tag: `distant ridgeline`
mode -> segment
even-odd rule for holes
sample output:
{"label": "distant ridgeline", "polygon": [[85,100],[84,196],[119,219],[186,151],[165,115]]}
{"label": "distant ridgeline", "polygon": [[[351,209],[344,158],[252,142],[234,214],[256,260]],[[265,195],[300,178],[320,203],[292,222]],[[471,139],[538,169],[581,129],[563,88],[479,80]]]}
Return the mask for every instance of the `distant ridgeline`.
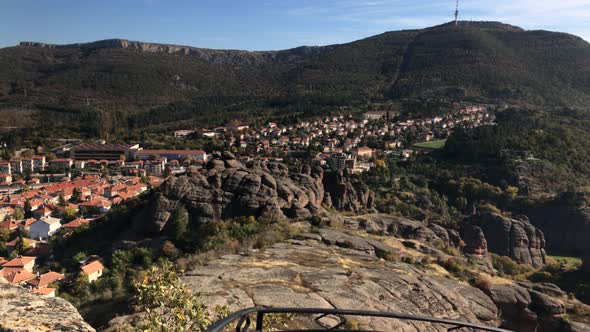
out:
{"label": "distant ridgeline", "polygon": [[[122,127],[126,129],[145,128],[157,122],[162,126],[173,126],[180,122],[198,118],[200,123],[215,123],[238,117],[263,117],[272,114],[322,114],[339,106],[364,105],[369,101],[444,98],[485,102],[553,106],[575,106],[590,103],[590,44],[577,36],[547,31],[530,31],[496,22],[461,22],[458,26],[447,24],[426,29],[390,32],[345,44],[316,47],[301,47],[288,50],[254,52],[235,50],[216,50],[114,39],[83,44],[57,45],[29,42],[0,50],[0,106],[7,114],[0,122],[0,126],[43,126],[50,118],[53,128],[101,134]],[[101,128],[85,128],[85,123],[99,123]],[[19,116],[9,116],[18,110]]]}

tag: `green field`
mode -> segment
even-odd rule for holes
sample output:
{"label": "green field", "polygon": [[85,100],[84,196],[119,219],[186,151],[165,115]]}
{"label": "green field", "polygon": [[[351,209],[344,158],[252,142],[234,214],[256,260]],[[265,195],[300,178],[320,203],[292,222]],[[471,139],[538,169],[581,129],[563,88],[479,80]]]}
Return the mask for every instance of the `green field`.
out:
{"label": "green field", "polygon": [[418,148],[427,149],[440,149],[444,147],[446,142],[446,139],[442,139],[444,140],[437,140],[426,142],[418,143],[414,144],[414,147]]}
{"label": "green field", "polygon": [[560,256],[556,256],[550,255],[549,257],[553,258],[554,259],[559,263],[569,267],[578,267],[582,264],[582,260],[578,257]]}

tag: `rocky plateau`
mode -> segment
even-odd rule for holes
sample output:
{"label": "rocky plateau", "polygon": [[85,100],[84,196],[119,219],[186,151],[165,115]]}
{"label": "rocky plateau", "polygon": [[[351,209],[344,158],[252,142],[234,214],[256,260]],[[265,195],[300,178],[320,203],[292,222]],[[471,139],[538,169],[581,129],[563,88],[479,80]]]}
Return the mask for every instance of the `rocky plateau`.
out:
{"label": "rocky plateau", "polygon": [[65,300],[60,298],[47,298],[24,289],[7,283],[0,277],[0,331],[7,332],[30,332],[53,331],[88,332],[95,331],[95,329],[85,322],[74,306]]}

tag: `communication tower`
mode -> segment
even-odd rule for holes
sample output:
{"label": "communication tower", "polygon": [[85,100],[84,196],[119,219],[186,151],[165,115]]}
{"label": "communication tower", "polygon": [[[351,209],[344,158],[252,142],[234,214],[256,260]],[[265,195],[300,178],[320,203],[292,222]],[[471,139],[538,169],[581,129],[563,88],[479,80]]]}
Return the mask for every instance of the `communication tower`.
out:
{"label": "communication tower", "polygon": [[459,0],[456,0],[456,9],[454,14],[455,16],[455,25],[458,25],[459,11]]}

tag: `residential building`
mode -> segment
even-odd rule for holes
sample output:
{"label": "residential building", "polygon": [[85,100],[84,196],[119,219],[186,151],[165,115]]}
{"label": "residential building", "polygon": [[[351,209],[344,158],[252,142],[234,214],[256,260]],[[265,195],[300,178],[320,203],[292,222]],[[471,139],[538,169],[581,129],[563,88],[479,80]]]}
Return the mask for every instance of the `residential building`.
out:
{"label": "residential building", "polygon": [[176,130],[178,131],[174,131],[174,137],[179,138],[186,138],[195,133],[195,131],[193,130]]}
{"label": "residential building", "polygon": [[330,156],[329,161],[330,168],[338,172],[343,172],[345,168],[350,170],[354,169],[355,165],[355,159],[343,153],[335,153]]}
{"label": "residential building", "polygon": [[21,269],[14,269],[5,267],[3,270],[0,270],[0,275],[10,283],[14,285],[22,285],[28,281],[36,277],[36,275],[29,271]]}
{"label": "residential building", "polygon": [[36,222],[30,225],[30,237],[35,239],[38,238],[45,239],[49,237],[54,234],[57,230],[61,228],[60,219],[51,217],[45,217],[40,219]]}
{"label": "residential building", "polygon": [[12,174],[11,164],[9,161],[1,160],[0,161],[0,173],[3,174]]}
{"label": "residential building", "polygon": [[125,190],[127,186],[126,185],[121,183],[121,184],[114,185],[109,187],[104,190],[104,194],[103,195],[108,198],[112,198],[118,195],[120,191],[121,191]]}
{"label": "residential building", "polygon": [[373,156],[373,149],[365,146],[363,147],[359,147],[352,149],[352,154],[356,156],[358,158],[369,158]]}
{"label": "residential building", "polygon": [[63,280],[65,277],[64,275],[56,272],[51,271],[43,274],[37,274],[37,276],[33,279],[27,281],[27,284],[35,288],[39,289],[48,287],[51,284],[57,281]]}
{"label": "residential building", "polygon": [[11,169],[13,174],[19,174],[23,173],[23,169],[22,160],[19,158],[14,158],[10,160]]}
{"label": "residential building", "polygon": [[155,160],[149,160],[145,162],[144,167],[148,175],[157,176],[161,176],[163,173],[165,165],[157,159]]}
{"label": "residential building", "polygon": [[95,281],[100,277],[101,277],[104,269],[104,267],[99,260],[94,260],[93,262],[87,263],[81,267],[81,269],[88,277],[88,281],[91,283]]}
{"label": "residential building", "polygon": [[169,160],[179,160],[185,158],[191,158],[197,161],[206,161],[207,155],[205,151],[199,150],[139,150],[134,152],[134,159],[142,160],[146,160],[151,159],[154,157],[163,157]]}
{"label": "residential building", "polygon": [[88,143],[84,143],[76,146],[71,149],[71,158],[78,160],[89,160],[93,159],[100,160],[110,160],[131,159],[134,151],[139,149],[139,145],[123,144],[108,144]]}
{"label": "residential building", "polygon": [[44,287],[46,288],[33,288],[32,291],[33,292],[41,295],[47,297],[55,297],[56,295],[56,289],[52,288]]}
{"label": "residential building", "polygon": [[80,227],[90,222],[90,220],[86,219],[78,218],[74,220],[73,220],[68,223],[62,225],[63,228],[66,229],[75,229]]}
{"label": "residential building", "polygon": [[33,161],[33,167],[35,172],[43,171],[45,169],[46,165],[46,160],[45,156],[34,156],[31,158]]}
{"label": "residential building", "polygon": [[22,167],[22,171],[31,173],[35,171],[34,164],[34,162],[32,158],[23,158],[21,159]]}
{"label": "residential building", "polygon": [[[23,248],[26,249],[35,248],[37,242],[34,240],[24,237],[22,239]],[[6,243],[6,248],[10,251],[14,250],[17,246],[20,239],[18,237],[13,240]]]}
{"label": "residential building", "polygon": [[34,267],[36,258],[31,256],[18,256],[13,259],[3,264],[2,263],[3,268],[19,269],[24,270],[31,272],[32,272]]}
{"label": "residential building", "polygon": [[57,158],[49,162],[50,166],[60,169],[62,169],[71,168],[73,164],[73,160],[69,158]]}
{"label": "residential building", "polygon": [[0,174],[0,185],[8,185],[12,184],[12,176],[9,174]]}

